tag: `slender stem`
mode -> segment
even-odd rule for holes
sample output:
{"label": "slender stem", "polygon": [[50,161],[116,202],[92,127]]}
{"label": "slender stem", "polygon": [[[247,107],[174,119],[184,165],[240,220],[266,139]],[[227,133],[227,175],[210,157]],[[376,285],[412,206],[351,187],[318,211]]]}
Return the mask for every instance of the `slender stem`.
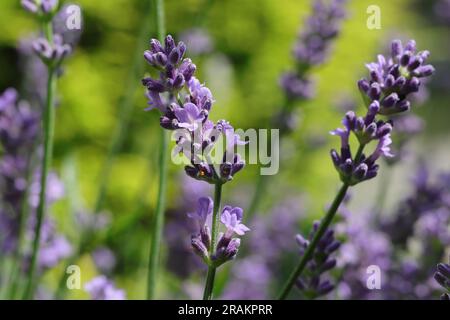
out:
{"label": "slender stem", "polygon": [[[147,299],[153,299],[155,295],[156,280],[158,273],[158,268],[160,252],[160,247],[164,222],[165,199],[167,172],[168,144],[169,137],[168,136],[164,129],[162,129],[161,136],[159,164],[159,186],[153,225],[153,229],[151,235],[151,241],[148,266],[147,293]],[[157,35],[162,44],[163,43],[166,31],[165,27],[164,0],[153,0]]]}
{"label": "slender stem", "polygon": [[26,230],[26,225],[28,220],[29,212],[29,205],[27,200],[29,196],[29,185],[31,180],[34,167],[31,165],[33,158],[33,153],[27,161],[27,170],[26,177],[27,185],[22,198],[22,202],[19,213],[19,224],[17,246],[16,251],[14,257],[12,272],[10,278],[12,283],[10,288],[9,295],[9,299],[15,299],[18,285],[20,278],[21,274],[19,266],[22,258],[23,252],[24,241]]}
{"label": "slender stem", "polygon": [[153,229],[151,233],[151,243],[149,255],[147,297],[149,299],[153,299],[155,295],[155,289],[158,271],[161,241],[164,222],[165,201],[167,161],[168,154],[167,150],[168,146],[168,135],[166,131],[162,129],[161,134],[160,156],[159,173],[160,171],[159,184],[158,195],[153,225]]}
{"label": "slender stem", "polygon": [[163,42],[164,44],[164,39],[166,35],[165,20],[164,4],[164,0],[152,0],[154,1],[155,9],[155,13],[156,29],[158,38],[162,44]]}
{"label": "slender stem", "polygon": [[[209,256],[212,257],[214,253],[215,249],[217,245],[217,238],[218,234],[219,224],[220,215],[219,215],[221,203],[222,189],[222,183],[216,183],[215,187],[214,204],[213,214],[212,221],[211,244],[209,250]],[[203,296],[203,300],[211,300],[213,293],[216,268],[212,262],[209,263],[207,277]]]}
{"label": "slender stem", "polygon": [[[283,288],[279,296],[279,300],[285,300],[296,281],[301,275],[306,266],[307,262],[311,259],[315,249],[318,243],[325,232],[331,223],[340,205],[344,199],[350,184],[344,183],[335,198],[326,215],[320,224],[319,228],[315,234],[311,242],[308,246],[297,267],[291,274],[287,282]],[[362,156],[365,145],[361,143],[354,158],[354,162],[358,162]]]}
{"label": "slender stem", "polygon": [[[24,299],[32,299],[34,291],[34,281],[37,265],[41,233],[41,229],[44,218],[46,206],[46,198],[47,176],[51,165],[53,149],[54,127],[55,110],[54,105],[54,98],[56,90],[56,70],[52,67],[48,65],[47,97],[43,120],[44,140],[44,150],[43,161],[41,169],[39,202],[36,215],[36,221],[31,260],[27,283],[24,295]],[[50,44],[53,44],[53,35],[52,22],[50,21],[45,23],[44,28],[45,35]]]}
{"label": "slender stem", "polygon": [[349,187],[349,184],[343,184],[340,190],[336,196],[324,219],[321,221],[320,225],[311,242],[308,246],[304,254],[301,258],[300,262],[294,271],[293,271],[284,287],[283,288],[279,297],[280,300],[284,300],[288,295],[290,291],[294,285],[296,281],[300,276],[305,268],[307,263],[311,258],[318,243],[332,221],[340,205],[344,198]]}

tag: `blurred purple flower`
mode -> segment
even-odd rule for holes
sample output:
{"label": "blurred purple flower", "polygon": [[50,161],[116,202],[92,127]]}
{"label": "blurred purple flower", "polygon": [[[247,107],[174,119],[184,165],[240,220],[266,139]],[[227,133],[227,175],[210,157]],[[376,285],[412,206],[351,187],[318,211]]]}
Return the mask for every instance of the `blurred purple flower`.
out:
{"label": "blurred purple flower", "polygon": [[213,50],[213,46],[211,38],[207,31],[203,29],[199,28],[192,28],[194,29],[189,29],[183,32],[180,36],[180,38],[186,45],[190,54],[196,56],[209,53]]}
{"label": "blurred purple flower", "polygon": [[125,300],[125,292],[122,290],[116,288],[113,282],[108,280],[105,276],[101,275],[96,277],[87,283],[86,283],[84,287],[86,292],[88,292],[92,300]]}
{"label": "blurred purple flower", "polygon": [[[336,286],[328,279],[322,279],[325,274],[336,266],[336,260],[334,256],[336,252],[340,247],[341,243],[335,239],[334,230],[330,229],[327,229],[314,251],[313,258],[307,262],[307,270],[301,277],[297,279],[296,284],[298,288],[306,298],[313,299],[323,296],[331,292]],[[307,240],[300,233],[296,237],[296,241],[300,248],[300,255],[303,256],[311,241],[318,229],[320,222],[316,221],[313,225],[313,228]]]}
{"label": "blurred purple flower", "polygon": [[105,247],[100,247],[93,251],[92,256],[95,263],[99,271],[106,274],[110,274],[113,270],[116,265],[116,257],[113,251]]}
{"label": "blurred purple flower", "polygon": [[443,293],[441,297],[441,300],[450,300],[450,264],[440,263],[437,266],[436,271],[434,275],[434,279],[446,290],[447,290],[447,293]]}

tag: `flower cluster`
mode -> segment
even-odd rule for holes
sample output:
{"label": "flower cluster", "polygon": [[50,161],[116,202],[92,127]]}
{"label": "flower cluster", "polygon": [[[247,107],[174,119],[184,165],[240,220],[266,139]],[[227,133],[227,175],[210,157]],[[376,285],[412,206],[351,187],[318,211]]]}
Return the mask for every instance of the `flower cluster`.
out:
{"label": "flower cluster", "polygon": [[[332,291],[334,289],[334,285],[328,280],[322,280],[321,278],[324,273],[332,269],[336,266],[336,260],[333,255],[339,248],[341,244],[334,238],[334,230],[328,228],[315,249],[311,260],[307,264],[307,269],[304,275],[297,279],[296,284],[306,298],[313,299],[325,295]],[[308,240],[299,234],[296,237],[296,241],[300,248],[300,254],[302,257],[318,229],[320,224],[317,220],[313,225],[313,229]]]}
{"label": "flower cluster", "polygon": [[107,279],[105,276],[101,275],[101,276],[96,277],[87,283],[86,283],[84,287],[86,292],[88,292],[92,300],[125,300],[125,292],[115,287],[114,283]]}
{"label": "flower cluster", "polygon": [[[389,146],[392,142],[390,136],[392,129],[392,124],[375,118],[380,109],[380,104],[375,100],[369,107],[367,114],[363,117],[357,117],[353,111],[348,111],[343,120],[344,128],[339,128],[331,132],[332,135],[338,135],[341,139],[341,146],[340,155],[335,149],[331,150],[331,157],[334,165],[339,174],[342,181],[349,185],[355,185],[365,180],[368,180],[377,176],[378,166],[375,161],[381,156],[392,157]],[[367,157],[362,153],[356,154],[353,159],[349,141],[352,132],[357,138],[361,146],[364,146],[372,141],[377,140],[377,146],[371,155]]]}
{"label": "flower cluster", "polygon": [[278,274],[283,273],[283,267],[287,262],[298,258],[295,251],[296,246],[293,240],[293,235],[297,233],[298,227],[304,220],[304,206],[298,195],[294,196],[288,196],[279,203],[268,213],[255,215],[250,222],[252,226],[252,234],[246,242],[244,249],[248,252],[245,259],[237,261],[233,264],[231,271],[233,277],[229,282],[224,291],[222,298],[234,300],[263,299],[269,299],[271,295],[270,290],[273,286]]}
{"label": "flower cluster", "polygon": [[[345,235],[337,257],[338,262],[337,267],[342,273],[340,280],[336,287],[337,294],[343,299],[380,299],[380,290],[367,290],[367,284],[368,276],[367,271],[367,267],[374,265],[379,266],[381,270],[386,271],[392,269],[392,249],[391,244],[384,233],[379,230],[374,228],[374,213],[369,211],[355,212],[350,212],[346,206],[341,206],[340,210],[340,214],[343,218],[341,222],[336,225],[336,232],[341,235]],[[388,281],[383,276],[381,285],[385,288]]]}
{"label": "flower cluster", "polygon": [[56,34],[51,44],[46,38],[39,38],[33,42],[33,50],[45,64],[54,68],[59,67],[64,59],[71,53],[72,49],[70,45],[63,43],[63,36]]}
{"label": "flower cluster", "polygon": [[[177,44],[170,35],[166,37],[164,47],[157,39],[152,39],[150,43],[150,50],[145,51],[144,57],[150,65],[159,71],[159,78],[145,77],[142,82],[147,89],[148,102],[149,106],[146,110],[158,109],[162,114],[159,124],[164,128],[170,130],[182,129],[177,132],[177,153],[182,153],[190,160],[191,164],[185,168],[187,174],[193,178],[211,183],[224,183],[232,179],[234,175],[243,168],[245,163],[235,151],[235,147],[244,143],[235,132],[233,127],[226,120],[221,120],[214,124],[208,117],[214,101],[210,90],[194,77],[196,67],[189,58],[184,58],[186,47],[182,41]],[[220,142],[224,142],[226,146],[222,159],[214,159],[210,156],[213,149]],[[218,167],[212,164],[218,162]]]}
{"label": "flower cluster", "polygon": [[313,66],[322,64],[328,57],[332,42],[339,34],[341,27],[341,22],[346,15],[344,10],[345,0],[331,0],[329,3],[322,0],[314,0],[312,14],[307,20],[303,30],[299,35],[294,47],[293,53],[297,63],[296,71],[284,73],[279,81],[287,97],[292,100],[301,99],[310,99],[314,94],[314,87],[312,82],[306,75],[307,70]]}
{"label": "flower cluster", "polygon": [[58,8],[59,4],[59,0],[21,0],[22,7],[26,10],[41,17],[41,18],[50,20],[55,13]]}
{"label": "flower cluster", "polygon": [[[381,217],[381,223],[375,220],[373,212],[366,211],[356,214],[351,212],[343,214],[345,220],[337,226],[336,231],[346,235],[346,240],[339,250],[338,267],[342,270],[343,274],[337,289],[340,298],[349,299],[434,299],[437,295],[435,282],[432,277],[437,261],[441,260],[446,248],[450,243],[450,231],[448,227],[450,220],[450,182],[446,174],[440,176],[437,182],[431,183],[427,171],[422,166],[415,181],[415,189],[411,195],[401,202],[397,210],[387,219]],[[367,276],[367,268],[370,264],[378,266],[383,273],[382,284],[383,290],[368,290],[366,284]]]}
{"label": "flower cluster", "polygon": [[[64,43],[65,41],[64,37],[57,32],[63,33],[64,32],[63,28],[59,28],[56,33],[55,30],[51,29],[52,34],[45,37],[41,37],[33,41],[32,48],[36,55],[48,66],[54,69],[58,69],[62,62],[72,51],[72,46]],[[47,23],[53,23],[54,15],[61,15],[63,12],[58,12],[59,4],[59,0],[22,0],[21,2],[24,9],[36,15],[40,19]]]}
{"label": "flower cluster", "polygon": [[450,300],[450,264],[440,263],[437,266],[437,270],[434,275],[435,280],[445,289],[447,290],[447,293],[442,294],[441,299],[442,300]]}
{"label": "flower cluster", "polygon": [[[383,55],[378,55],[378,62],[369,63],[367,66],[370,72],[370,80],[362,79],[357,83],[367,104],[367,112],[365,117],[357,117],[353,111],[349,111],[343,119],[344,129],[340,128],[330,133],[341,137],[341,150],[340,154],[335,150],[331,150],[331,157],[335,167],[344,183],[351,186],[377,176],[378,166],[375,162],[380,156],[393,157],[390,150],[391,141],[391,133],[393,126],[392,120],[386,121],[376,119],[378,115],[392,115],[404,112],[410,109],[410,101],[406,99],[410,94],[418,91],[421,85],[419,78],[428,77],[435,71],[431,65],[424,64],[429,55],[429,51],[423,51],[416,53],[416,43],[411,39],[404,48],[400,40],[393,40],[391,47],[391,58],[387,59]],[[360,146],[355,158],[352,158],[349,141],[351,131],[356,137]],[[364,147],[374,140],[378,142],[374,152],[370,156],[366,157],[363,152]]]}
{"label": "flower cluster", "polygon": [[424,220],[420,219],[430,212],[436,212],[443,208],[450,208],[450,204],[448,199],[450,199],[450,185],[443,175],[436,183],[432,183],[429,172],[425,165],[421,165],[418,170],[412,183],[414,188],[412,194],[400,203],[395,213],[389,217],[382,219],[381,226],[384,231],[389,237],[392,243],[400,247],[406,247],[409,238],[413,236],[416,223],[421,220],[424,222],[430,218]]}
{"label": "flower cluster", "polygon": [[2,158],[0,162],[0,188],[2,196],[1,200],[0,219],[1,238],[0,239],[0,246],[5,253],[15,249],[17,242],[17,235],[19,227],[19,221],[23,206],[26,201],[27,179],[30,173],[30,162],[31,154],[29,151],[35,144],[38,136],[39,126],[39,115],[35,112],[24,102],[19,102],[17,92],[13,89],[7,89],[0,97],[0,142],[2,153]]}
{"label": "flower cluster", "polygon": [[213,200],[210,198],[203,197],[198,200],[198,207],[196,212],[188,214],[189,217],[198,221],[199,233],[192,235],[191,242],[194,252],[202,258],[207,265],[211,265],[217,267],[230,260],[234,259],[238,251],[240,244],[240,238],[233,238],[234,234],[241,236],[251,229],[242,224],[243,210],[238,207],[224,206],[221,213],[220,221],[225,228],[225,232],[220,232],[217,243],[212,255],[210,255],[212,243],[210,228],[210,222],[213,210]]}
{"label": "flower cluster", "polygon": [[404,47],[400,40],[394,40],[391,44],[391,56],[387,58],[382,55],[378,55],[378,61],[367,64],[370,75],[369,80],[365,79],[361,79],[358,83],[359,88],[367,105],[374,101],[379,101],[380,105],[379,115],[391,115],[401,113],[409,110],[411,104],[407,97],[411,94],[418,92],[421,84],[421,79],[431,76],[434,72],[434,67],[426,62],[430,54],[428,50],[417,52],[415,40],[410,40]]}

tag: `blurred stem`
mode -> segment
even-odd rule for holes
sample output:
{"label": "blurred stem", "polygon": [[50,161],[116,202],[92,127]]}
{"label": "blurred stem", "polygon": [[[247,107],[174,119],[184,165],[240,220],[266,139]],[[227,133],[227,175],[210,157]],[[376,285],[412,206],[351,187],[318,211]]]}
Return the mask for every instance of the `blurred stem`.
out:
{"label": "blurred stem", "polygon": [[[285,300],[294,285],[296,281],[301,275],[305,268],[307,263],[312,257],[316,247],[325,232],[331,223],[340,205],[344,199],[346,195],[348,189],[350,185],[344,182],[342,186],[337,194],[325,217],[321,222],[320,225],[311,242],[308,246],[298,265],[291,274],[288,280],[282,290],[279,296],[279,300]],[[361,143],[354,158],[354,163],[358,162],[362,155],[365,145]]]}
{"label": "blurred stem", "polygon": [[[47,97],[43,120],[44,140],[44,150],[43,161],[41,169],[39,202],[36,215],[36,222],[30,266],[27,283],[24,295],[24,299],[32,299],[34,292],[34,279],[37,267],[37,261],[39,249],[41,233],[41,229],[44,218],[46,206],[46,196],[47,178],[48,172],[51,166],[53,149],[54,127],[55,110],[54,105],[54,98],[56,90],[56,71],[54,67],[48,66]],[[44,28],[44,33],[46,38],[50,44],[53,44],[53,33],[52,22],[50,21],[45,23]]]}
{"label": "blurred stem", "polygon": [[[219,224],[220,215],[219,214],[221,203],[222,187],[222,183],[216,183],[215,187],[214,204],[212,223],[211,244],[209,250],[210,261],[214,253],[215,249],[217,245],[217,239]],[[216,271],[216,268],[211,261],[208,267],[208,269],[206,282],[203,296],[203,300],[211,300],[213,295],[214,283]]]}
{"label": "blurred stem", "polygon": [[[156,205],[156,209],[154,217],[153,228],[151,235],[151,241],[148,266],[147,299],[153,299],[155,295],[156,279],[157,281],[161,241],[163,231],[165,207],[165,199],[167,172],[168,148],[168,133],[163,129],[161,129],[161,137],[159,163],[159,182],[158,195]],[[161,43],[164,43],[165,34],[166,32],[165,27],[164,4],[164,0],[153,0],[154,8],[153,12],[156,23],[156,29],[158,38]]]}
{"label": "blurred stem", "polygon": [[24,240],[28,218],[29,218],[29,205],[28,201],[29,193],[29,186],[32,179],[33,170],[32,169],[32,163],[34,153],[32,153],[27,162],[26,185],[26,187],[21,203],[22,203],[19,214],[19,227],[17,245],[16,251],[14,256],[13,265],[11,272],[10,281],[12,282],[9,293],[9,299],[15,299],[16,294],[18,285],[20,280],[18,275],[21,275],[20,269],[20,262],[22,257],[23,252]]}
{"label": "blurred stem", "polygon": [[153,225],[153,229],[151,233],[151,243],[149,256],[147,298],[149,299],[153,299],[155,295],[155,289],[159,266],[159,261],[161,241],[163,231],[165,207],[165,200],[167,165],[168,134],[163,128],[161,132],[160,161],[159,171],[160,173],[158,195]]}
{"label": "blurred stem", "polygon": [[[152,27],[152,19],[144,19],[140,31],[135,52],[133,58],[132,66],[125,82],[127,85],[124,94],[119,103],[119,117],[120,121],[117,126],[113,134],[105,161],[101,170],[98,187],[97,196],[94,207],[94,213],[98,213],[102,208],[106,194],[106,190],[114,161],[117,154],[121,149],[124,143],[130,124],[133,108],[134,94],[139,84],[137,80],[140,76],[144,67],[144,59],[141,57],[144,50],[147,36]],[[148,3],[145,16],[149,15],[153,12],[151,3],[155,0],[150,0]]]}
{"label": "blurred stem", "polygon": [[293,271],[284,287],[281,292],[279,296],[279,300],[284,300],[288,295],[290,291],[294,285],[296,281],[301,275],[306,266],[307,262],[311,259],[315,249],[318,243],[332,221],[340,205],[345,197],[347,191],[350,185],[346,184],[343,184],[322,222],[321,222],[319,227],[311,242],[308,246],[304,254],[301,258],[300,262],[294,271]]}

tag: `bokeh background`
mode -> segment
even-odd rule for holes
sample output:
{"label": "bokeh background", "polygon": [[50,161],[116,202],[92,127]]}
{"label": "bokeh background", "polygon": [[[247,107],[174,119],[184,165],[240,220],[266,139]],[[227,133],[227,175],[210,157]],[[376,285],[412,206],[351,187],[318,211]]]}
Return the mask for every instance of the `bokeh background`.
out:
{"label": "bokeh background", "polygon": [[[101,246],[113,252],[115,263],[109,273],[119,287],[126,290],[128,298],[142,299],[145,295],[146,265],[149,245],[150,229],[157,191],[157,154],[160,129],[157,112],[144,112],[146,101],[140,80],[149,69],[141,56],[155,32],[149,7],[146,0],[79,0],[83,15],[83,31],[73,54],[65,65],[64,74],[59,83],[54,168],[65,184],[65,197],[52,206],[51,214],[57,222],[58,228],[73,243],[77,243],[79,233],[72,217],[78,212],[91,212],[98,195],[98,184],[111,140],[122,119],[130,117],[130,124],[123,133],[123,144],[113,162],[102,209],[110,219]],[[363,109],[355,81],[367,74],[365,63],[373,61],[378,53],[385,52],[392,38],[416,39],[419,49],[428,49],[432,52],[430,60],[437,70],[433,80],[427,84],[430,99],[413,111],[425,121],[427,127],[408,147],[411,155],[391,169],[383,162],[379,177],[353,189],[351,207],[354,212],[376,207],[379,183],[389,176],[389,189],[383,211],[387,214],[413,189],[411,180],[420,161],[424,161],[433,173],[450,170],[449,125],[450,66],[449,57],[450,49],[449,24],[437,16],[433,6],[439,1],[411,0],[353,0],[348,3],[349,14],[343,25],[342,33],[335,43],[329,61],[311,72],[318,85],[316,98],[302,104],[299,128],[284,141],[281,151],[282,161],[279,174],[270,178],[267,195],[261,203],[258,215],[266,215],[289,202],[294,202],[292,209],[311,221],[320,217],[339,186],[339,180],[329,158],[329,149],[339,142],[327,133],[340,125],[344,104],[352,104]],[[298,31],[310,10],[310,1],[288,0],[166,0],[166,24],[168,32],[178,39],[188,36],[194,30],[203,34],[208,42],[207,50],[199,53],[188,47],[187,54],[198,67],[198,78],[210,88],[216,101],[211,117],[214,121],[225,118],[238,128],[268,128],[283,99],[283,94],[278,85],[279,74],[293,67],[291,49]],[[9,87],[17,87],[23,98],[27,98],[26,78],[30,71],[19,48],[22,40],[34,35],[39,27],[28,13],[20,7],[19,0],[2,0],[0,4],[0,92]],[[187,268],[188,261],[173,248],[173,238],[184,248],[189,242],[189,231],[175,227],[165,232],[162,273],[158,285],[158,296],[164,298],[196,297],[203,282],[203,268],[195,266],[199,271],[183,275],[175,270]],[[184,204],[199,194],[211,192],[209,188],[200,189],[185,179],[182,167],[170,164],[167,221],[169,225],[182,214],[193,209]],[[253,192],[259,169],[257,165],[249,165],[225,187],[223,202],[246,207]],[[76,260],[82,271],[82,282],[87,281],[100,272],[90,253]],[[380,6],[382,29],[370,30],[366,27],[367,7],[373,4]],[[64,261],[44,274],[43,281],[50,292],[56,286],[65,266]],[[228,265],[219,280],[219,291],[226,286],[227,277],[237,279]],[[82,290],[71,290],[66,298],[88,298],[87,293]],[[286,278],[287,273],[280,273],[275,280],[274,289]],[[245,248],[236,260],[243,260],[249,253]],[[291,254],[296,252],[293,233]],[[299,225],[297,230],[308,230],[307,226]],[[258,234],[250,232],[248,239]],[[258,227],[249,223],[250,228]]]}

